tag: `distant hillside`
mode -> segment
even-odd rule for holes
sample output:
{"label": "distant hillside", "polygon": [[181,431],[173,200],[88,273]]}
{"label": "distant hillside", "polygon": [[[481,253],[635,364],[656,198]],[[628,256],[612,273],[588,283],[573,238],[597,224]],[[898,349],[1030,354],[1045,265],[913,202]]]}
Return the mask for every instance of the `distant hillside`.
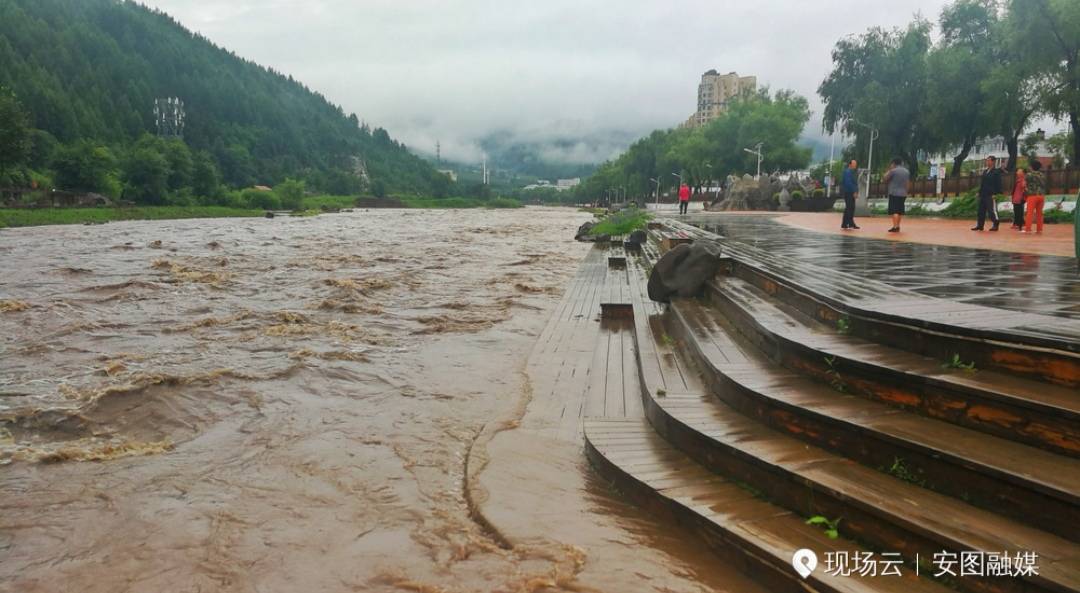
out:
{"label": "distant hillside", "polygon": [[0,0],[0,86],[11,90],[29,116],[31,127],[44,131],[35,135],[35,168],[46,166],[40,153],[56,144],[61,147],[88,140],[109,147],[120,162],[144,134],[155,132],[154,99],[175,96],[184,100],[187,116],[183,140],[193,154],[211,158],[225,183],[237,188],[258,184],[275,185],[287,177],[301,178],[316,189],[341,192],[359,189],[359,177],[365,169],[374,185],[394,191],[424,193],[447,193],[445,178],[381,129],[364,127],[356,115],[349,115],[297,81],[241,58],[188,31],[167,15],[131,2],[113,0]]}

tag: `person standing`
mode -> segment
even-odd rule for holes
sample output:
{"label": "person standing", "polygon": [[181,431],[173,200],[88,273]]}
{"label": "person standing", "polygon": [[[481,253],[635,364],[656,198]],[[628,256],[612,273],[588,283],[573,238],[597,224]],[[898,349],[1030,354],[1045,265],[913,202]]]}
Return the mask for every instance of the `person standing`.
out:
{"label": "person standing", "polygon": [[689,187],[686,183],[680,184],[679,193],[679,204],[680,214],[686,214],[688,210],[688,206],[691,192]]}
{"label": "person standing", "polygon": [[981,177],[978,195],[977,225],[970,230],[977,231],[983,231],[985,221],[988,215],[993,225],[989,231],[998,231],[999,221],[996,210],[995,195],[1002,193],[1002,174],[1000,169],[996,167],[996,157],[990,155],[986,160],[986,168]]}
{"label": "person standing", "polygon": [[1026,179],[1026,211],[1025,228],[1020,232],[1031,233],[1032,219],[1036,221],[1038,234],[1043,232],[1043,212],[1045,203],[1046,185],[1046,178],[1041,170],[1042,164],[1037,160],[1033,160],[1030,164],[1030,170]]}
{"label": "person standing", "polygon": [[884,178],[887,184],[888,202],[888,213],[892,219],[892,227],[887,232],[899,232],[902,215],[905,213],[905,205],[910,177],[910,172],[903,164],[903,160],[898,157],[892,160],[889,169]]}
{"label": "person standing", "polygon": [[1023,229],[1025,221],[1024,211],[1025,207],[1026,183],[1024,169],[1017,168],[1015,175],[1015,181],[1011,199],[1013,206],[1013,221],[1011,228],[1017,230]]}
{"label": "person standing", "polygon": [[841,182],[841,190],[845,205],[841,228],[844,229],[859,229],[860,227],[855,224],[854,216],[856,201],[858,195],[857,168],[857,164],[856,160],[851,160],[843,172]]}

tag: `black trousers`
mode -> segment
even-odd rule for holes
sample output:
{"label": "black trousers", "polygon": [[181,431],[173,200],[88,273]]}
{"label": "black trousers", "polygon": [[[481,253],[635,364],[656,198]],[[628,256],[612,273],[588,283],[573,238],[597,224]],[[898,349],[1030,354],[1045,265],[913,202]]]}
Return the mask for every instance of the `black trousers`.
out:
{"label": "black trousers", "polygon": [[1023,201],[1019,203],[1014,203],[1013,206],[1014,212],[1012,225],[1019,227],[1023,227],[1025,223],[1024,214],[1025,216],[1025,205]]}
{"label": "black trousers", "polygon": [[996,226],[999,222],[993,195],[986,196],[979,196],[976,228],[983,228],[988,215],[991,222]]}
{"label": "black trousers", "polygon": [[686,214],[688,211],[688,207],[689,201],[686,201],[680,200],[680,214]]}
{"label": "black trousers", "polygon": [[842,222],[842,228],[847,228],[856,226],[854,221],[855,201],[854,192],[849,192],[845,191],[843,194],[845,205]]}

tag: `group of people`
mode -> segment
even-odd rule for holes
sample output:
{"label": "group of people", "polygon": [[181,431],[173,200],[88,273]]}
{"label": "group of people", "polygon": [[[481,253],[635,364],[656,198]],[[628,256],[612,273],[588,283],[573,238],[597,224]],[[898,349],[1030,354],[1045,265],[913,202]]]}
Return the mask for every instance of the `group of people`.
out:
{"label": "group of people", "polygon": [[[1047,185],[1041,162],[1032,159],[1028,170],[1018,168],[1012,194],[1012,200],[1014,211],[1012,228],[1025,233],[1032,233],[1032,222],[1036,224],[1036,232],[1042,233],[1044,224],[1043,214]],[[989,156],[986,160],[986,168],[981,175],[978,197],[977,219],[972,231],[983,231],[988,217],[992,225],[988,231],[998,231],[999,223],[994,196],[1003,193],[1003,172],[997,165],[997,157]],[[910,175],[901,158],[893,158],[883,180],[887,183],[888,204],[887,212],[892,220],[892,225],[888,232],[899,233],[901,220],[904,213]],[[854,220],[855,202],[858,195],[857,162],[853,159],[844,171],[841,180],[841,190],[845,205],[841,229],[859,229]]]}

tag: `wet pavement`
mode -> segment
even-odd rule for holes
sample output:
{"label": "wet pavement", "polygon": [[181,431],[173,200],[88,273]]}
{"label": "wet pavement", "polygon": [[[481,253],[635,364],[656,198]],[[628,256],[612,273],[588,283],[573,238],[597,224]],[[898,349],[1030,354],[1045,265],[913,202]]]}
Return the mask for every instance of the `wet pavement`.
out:
{"label": "wet pavement", "polygon": [[770,215],[695,214],[679,220],[793,263],[804,263],[825,275],[820,281],[828,283],[828,269],[847,273],[921,295],[1005,310],[1080,320],[1080,276],[1075,258],[873,239],[853,236],[821,233],[785,225]]}

